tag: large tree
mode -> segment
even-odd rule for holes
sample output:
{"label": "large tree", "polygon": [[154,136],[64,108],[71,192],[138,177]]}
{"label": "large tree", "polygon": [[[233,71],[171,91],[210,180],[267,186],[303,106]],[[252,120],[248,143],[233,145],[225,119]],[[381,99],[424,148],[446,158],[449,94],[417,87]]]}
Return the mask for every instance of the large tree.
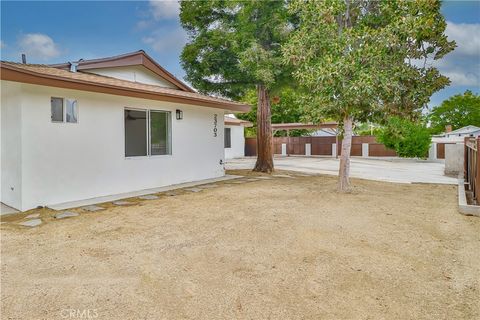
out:
{"label": "large tree", "polygon": [[339,191],[348,191],[350,186],[349,180],[350,158],[353,122],[383,122],[389,115],[416,118],[432,93],[448,84],[448,79],[440,74],[436,69],[420,61],[429,59],[439,59],[454,48],[454,43],[448,41],[444,34],[446,23],[440,12],[440,1],[428,0],[423,1],[333,0],[315,1],[293,0],[291,4],[292,13],[299,16],[299,23],[290,40],[283,48],[285,61],[297,67],[293,75],[310,91],[311,105],[310,115],[314,118],[328,117],[337,120],[343,127],[343,137],[339,173]]}
{"label": "large tree", "polygon": [[180,19],[183,27],[188,33],[190,38],[181,55],[182,64],[187,74],[186,78],[201,92],[220,95],[234,99],[242,98],[248,90],[255,89],[257,93],[257,137],[258,155],[254,171],[273,172],[273,153],[270,98],[272,93],[284,85],[291,73],[282,63],[281,46],[286,40],[292,27],[285,2],[281,1],[243,1],[209,0],[207,1],[181,1]]}
{"label": "large tree", "polygon": [[442,102],[441,105],[433,108],[428,116],[432,133],[439,133],[444,131],[447,125],[451,125],[453,129],[458,129],[468,125],[472,125],[480,127],[480,96],[467,90],[464,94],[457,94]]}
{"label": "large tree", "polygon": [[[287,87],[280,92],[275,94],[272,98],[271,105],[271,119],[272,123],[295,123],[304,121],[305,113],[304,111],[305,105],[302,93],[298,91],[298,88],[291,87]],[[241,119],[249,121],[256,125],[257,121],[256,120],[257,108],[253,107],[251,111],[247,113],[237,114],[236,116]],[[241,101],[250,104],[255,104],[257,98],[257,94],[255,90],[250,90]],[[307,134],[311,131],[308,130],[290,130],[290,136],[299,136]],[[285,136],[287,131],[279,131],[274,134],[276,136]],[[247,128],[247,132],[256,132],[255,127],[251,128]]]}

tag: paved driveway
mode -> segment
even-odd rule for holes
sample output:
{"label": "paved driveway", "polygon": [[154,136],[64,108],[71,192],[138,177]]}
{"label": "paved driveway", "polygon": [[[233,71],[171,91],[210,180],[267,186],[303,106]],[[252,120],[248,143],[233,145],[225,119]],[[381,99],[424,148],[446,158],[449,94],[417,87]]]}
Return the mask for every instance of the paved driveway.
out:
{"label": "paved driveway", "polygon": [[[353,157],[351,161],[351,177],[373,180],[403,183],[424,183],[447,184],[457,184],[457,178],[448,177],[444,175],[444,163],[409,159],[388,158],[384,159],[372,158],[363,158]],[[339,159],[320,157],[303,157],[291,156],[289,157],[276,157],[274,161],[277,169],[319,174],[338,175]],[[253,168],[256,159],[254,156],[245,158],[228,160],[226,164],[226,169],[248,169]]]}

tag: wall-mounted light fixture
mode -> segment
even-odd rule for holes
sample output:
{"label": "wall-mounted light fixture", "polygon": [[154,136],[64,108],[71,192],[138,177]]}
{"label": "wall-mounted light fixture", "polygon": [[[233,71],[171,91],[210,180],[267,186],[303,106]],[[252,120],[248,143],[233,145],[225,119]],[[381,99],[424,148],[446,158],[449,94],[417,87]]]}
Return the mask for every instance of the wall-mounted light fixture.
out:
{"label": "wall-mounted light fixture", "polygon": [[177,109],[176,112],[176,119],[178,120],[182,120],[183,118],[183,111],[179,109]]}

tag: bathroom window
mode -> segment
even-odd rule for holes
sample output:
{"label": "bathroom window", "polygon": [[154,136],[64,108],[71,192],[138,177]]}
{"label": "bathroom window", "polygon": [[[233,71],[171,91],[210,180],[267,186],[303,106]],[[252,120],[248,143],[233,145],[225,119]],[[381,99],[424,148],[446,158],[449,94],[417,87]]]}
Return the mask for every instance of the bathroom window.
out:
{"label": "bathroom window", "polygon": [[67,99],[56,97],[51,97],[51,122],[57,122],[78,123],[78,104],[77,100],[68,98]]}
{"label": "bathroom window", "polygon": [[71,123],[77,123],[78,121],[78,104],[77,100],[73,99],[66,99],[66,122]]}
{"label": "bathroom window", "polygon": [[64,117],[64,111],[63,104],[64,100],[65,99],[61,98],[52,97],[51,100],[51,121],[54,122],[63,122]]}

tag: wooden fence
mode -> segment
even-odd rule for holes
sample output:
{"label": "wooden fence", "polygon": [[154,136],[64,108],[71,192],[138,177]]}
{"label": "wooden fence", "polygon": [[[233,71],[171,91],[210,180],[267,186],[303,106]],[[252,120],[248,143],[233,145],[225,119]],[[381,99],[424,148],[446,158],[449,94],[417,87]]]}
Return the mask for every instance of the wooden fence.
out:
{"label": "wooden fence", "polygon": [[[307,155],[307,144],[310,144],[310,154],[313,156],[331,156],[335,154],[341,155],[341,146],[342,142],[340,138],[337,145],[335,136],[328,136],[326,137],[274,137],[273,142],[274,154],[282,154],[282,144],[286,144],[286,155]],[[375,157],[391,157],[396,156],[395,151],[388,149],[382,144],[377,142],[374,136],[356,136],[352,138],[352,143],[351,156],[362,156],[362,144],[368,144],[368,156]],[[256,156],[256,138],[245,138],[245,156]],[[337,150],[332,150],[336,147]]]}
{"label": "wooden fence", "polygon": [[473,204],[480,205],[480,137],[474,138],[465,138],[464,170],[464,174],[467,191],[471,192]]}

